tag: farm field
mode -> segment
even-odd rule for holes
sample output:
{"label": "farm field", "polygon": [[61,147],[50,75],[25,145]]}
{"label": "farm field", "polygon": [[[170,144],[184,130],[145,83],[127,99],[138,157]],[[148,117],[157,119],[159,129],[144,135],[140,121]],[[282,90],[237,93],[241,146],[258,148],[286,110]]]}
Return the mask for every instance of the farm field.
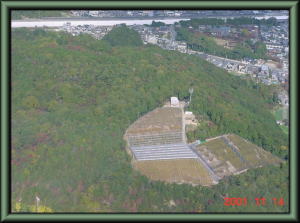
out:
{"label": "farm field", "polygon": [[159,181],[163,181],[171,183],[185,183],[207,185],[212,185],[213,183],[211,178],[209,174],[203,165],[196,159],[172,159],[172,160],[138,161],[133,161],[133,167],[144,175],[148,177],[152,180]]}

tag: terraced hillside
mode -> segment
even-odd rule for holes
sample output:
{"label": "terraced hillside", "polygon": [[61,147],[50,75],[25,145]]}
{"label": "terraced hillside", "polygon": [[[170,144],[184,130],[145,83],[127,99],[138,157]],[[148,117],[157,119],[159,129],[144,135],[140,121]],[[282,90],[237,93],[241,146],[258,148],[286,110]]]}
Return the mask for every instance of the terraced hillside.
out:
{"label": "terraced hillside", "polygon": [[157,108],[143,116],[133,123],[127,130],[125,136],[130,146],[148,146],[165,144],[169,144],[180,143],[184,140],[182,130],[183,130],[182,123],[182,111],[180,108],[172,107],[164,107],[160,108]]}
{"label": "terraced hillside", "polygon": [[148,113],[133,123],[127,130],[127,135],[135,135],[154,134],[164,132],[174,132],[181,131],[182,129],[182,112],[180,108],[174,107],[164,107],[160,108],[157,108],[154,110]]}
{"label": "terraced hillside", "polygon": [[183,110],[179,107],[161,107],[163,108],[158,108],[146,114],[133,123],[126,131],[125,138],[127,140],[129,148],[133,155],[134,159],[141,161],[144,160],[152,160],[197,158],[197,156],[187,145],[185,141],[185,135],[183,119]]}
{"label": "terraced hillside", "polygon": [[194,151],[205,160],[215,173],[220,179],[226,176],[234,174],[238,174],[243,172],[251,168],[255,168],[264,166],[272,164],[278,164],[283,161],[270,153],[242,138],[233,134],[229,135],[223,135],[216,138],[207,142],[194,147]]}
{"label": "terraced hillside", "polygon": [[263,166],[270,164],[279,163],[281,162],[281,159],[273,155],[269,152],[253,144],[248,141],[237,135],[232,134],[228,136],[229,140],[230,140],[241,149],[240,154],[247,159],[250,164],[251,162],[252,167],[256,167]]}

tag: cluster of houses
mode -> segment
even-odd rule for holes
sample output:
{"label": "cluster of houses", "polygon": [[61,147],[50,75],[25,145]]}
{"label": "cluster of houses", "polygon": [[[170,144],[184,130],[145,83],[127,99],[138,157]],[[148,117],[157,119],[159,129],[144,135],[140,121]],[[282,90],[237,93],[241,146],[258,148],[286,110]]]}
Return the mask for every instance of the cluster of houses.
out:
{"label": "cluster of houses", "polygon": [[135,10],[71,10],[71,16],[78,17],[137,17],[186,17],[190,18],[197,17],[210,17],[223,16],[227,17],[238,16],[260,16],[258,15],[264,16],[268,15],[271,16],[275,14],[281,14],[286,13],[286,11],[278,10],[216,10],[158,10],[140,10]]}
{"label": "cluster of houses", "polygon": [[[232,72],[242,74],[249,74],[254,79],[267,85],[276,84],[283,84],[288,82],[288,64],[287,60],[288,46],[281,43],[277,43],[280,45],[280,49],[286,51],[279,59],[280,67],[272,66],[266,61],[259,59],[255,59],[245,58],[239,61],[229,59],[194,51],[187,48],[186,42],[175,40],[176,34],[174,30],[174,26],[164,26],[154,27],[141,25],[131,26],[135,30],[140,34],[145,44],[155,44],[167,50],[176,50],[183,53],[196,54],[219,67]],[[258,40],[260,33],[257,25],[244,25],[237,28],[226,26],[218,26],[200,25],[198,30],[219,37],[223,37],[227,36],[227,39],[237,39],[241,34],[241,30],[247,30],[246,33],[249,33],[249,37],[254,41]],[[268,54],[269,52],[269,42],[265,42],[267,43]],[[265,36],[263,31],[262,34],[265,38],[269,36]],[[289,35],[286,32],[284,36]],[[274,34],[269,37],[273,38]],[[282,30],[288,31],[286,28]],[[282,23],[283,28],[285,23]],[[281,56],[277,54],[276,57]],[[284,34],[280,34],[281,37]],[[269,41],[275,41],[267,39]]]}
{"label": "cluster of houses", "polygon": [[193,54],[197,54],[208,61],[228,71],[231,71],[235,73],[248,74],[254,79],[267,85],[276,84],[284,84],[288,83],[289,73],[288,55],[289,51],[288,42],[288,20],[279,20],[278,26],[267,26],[263,25],[259,26],[254,24],[248,24],[235,26],[233,25],[199,25],[198,28],[188,27],[193,31],[197,31],[213,37],[220,38],[217,40],[224,42],[223,46],[226,48],[232,49],[237,43],[248,39],[254,43],[259,40],[264,42],[266,45],[268,55],[272,57],[276,62],[276,66],[272,65],[272,61],[264,61],[255,59],[245,58],[239,61],[232,60],[202,53],[193,52],[192,50],[188,50],[188,53]]}
{"label": "cluster of houses", "polygon": [[287,81],[288,75],[284,70],[272,67],[265,64],[265,61],[261,60],[245,60],[239,61],[216,56],[190,50],[188,50],[188,54],[195,54],[199,56],[209,62],[219,67],[231,72],[238,74],[248,74],[254,79],[258,82],[261,82],[267,85],[284,83]]}
{"label": "cluster of houses", "polygon": [[279,61],[282,66],[281,70],[283,70],[286,77],[288,76],[288,72],[289,62],[288,60],[289,56],[289,31],[288,22],[282,21],[276,26],[269,27],[263,26],[261,26],[261,37],[264,42],[265,42],[268,54],[278,61]]}
{"label": "cluster of houses", "polygon": [[63,31],[71,33],[74,37],[83,33],[88,34],[92,36],[97,39],[102,39],[111,29],[112,31],[113,26],[102,26],[88,25],[84,25],[72,26],[70,22],[67,22],[62,26],[57,29],[59,31]]}
{"label": "cluster of houses", "polygon": [[161,26],[157,27],[140,25],[135,25],[131,26],[131,28],[138,32],[143,40],[144,44],[154,44],[159,46],[164,49],[171,50],[176,50],[183,53],[187,53],[187,43],[182,41],[176,41],[176,33],[173,25],[167,26]]}
{"label": "cluster of houses", "polygon": [[289,97],[287,92],[285,91],[280,91],[282,92],[278,93],[277,98],[278,96],[279,104],[280,104],[284,106],[288,106],[289,104]]}
{"label": "cluster of houses", "polygon": [[71,10],[71,15],[75,17],[127,17],[179,17],[183,15],[188,16],[189,12],[188,11],[176,10]]}
{"label": "cluster of houses", "polygon": [[231,40],[239,40],[246,37],[249,38],[253,38],[251,39],[257,40],[259,36],[259,27],[256,25],[250,25],[246,24],[248,25],[241,25],[237,26],[229,25],[199,25],[198,30],[198,31],[206,34],[212,36],[220,38],[227,38]]}

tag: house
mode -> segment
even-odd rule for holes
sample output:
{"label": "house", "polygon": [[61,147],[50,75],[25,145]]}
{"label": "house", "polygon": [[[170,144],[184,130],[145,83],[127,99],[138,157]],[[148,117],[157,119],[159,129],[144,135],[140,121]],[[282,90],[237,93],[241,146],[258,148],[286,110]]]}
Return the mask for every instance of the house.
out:
{"label": "house", "polygon": [[266,75],[269,75],[269,67],[266,65],[262,65],[261,68],[261,72]]}

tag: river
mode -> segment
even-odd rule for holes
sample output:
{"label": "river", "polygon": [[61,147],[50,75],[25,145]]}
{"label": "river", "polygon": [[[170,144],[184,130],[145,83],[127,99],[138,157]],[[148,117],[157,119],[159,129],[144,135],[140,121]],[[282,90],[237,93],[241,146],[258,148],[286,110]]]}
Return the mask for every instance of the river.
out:
{"label": "river", "polygon": [[25,27],[59,27],[68,22],[73,26],[82,25],[87,25],[108,26],[112,26],[117,24],[121,24],[123,23],[127,25],[141,25],[146,24],[150,25],[151,24],[153,20],[157,22],[163,22],[166,24],[173,24],[182,20],[188,20],[190,19],[185,19],[179,18],[181,19],[160,19],[130,20],[125,20],[123,19],[117,20],[74,20],[52,20],[48,19],[46,20],[24,21],[18,20],[20,21],[12,21],[11,26],[12,28]]}
{"label": "river", "polygon": [[[60,20],[56,19],[50,20],[52,19],[32,20],[12,20],[11,25],[12,28],[25,27],[59,27],[63,26],[67,22],[71,23],[72,26],[83,25],[87,25],[108,26],[112,26],[114,25],[123,23],[127,25],[139,25],[148,24],[148,25],[152,23],[152,21],[160,22],[164,22],[166,24],[173,24],[176,22],[183,20],[189,20],[188,18],[168,19],[119,19],[121,20],[115,19],[110,20],[88,19],[81,19],[83,20],[77,19],[63,19],[63,18]],[[274,16],[275,18],[280,19],[288,19],[288,16],[283,15],[285,16]],[[260,19],[264,19],[263,18],[267,19],[271,17],[272,16],[258,16],[254,18]]]}

